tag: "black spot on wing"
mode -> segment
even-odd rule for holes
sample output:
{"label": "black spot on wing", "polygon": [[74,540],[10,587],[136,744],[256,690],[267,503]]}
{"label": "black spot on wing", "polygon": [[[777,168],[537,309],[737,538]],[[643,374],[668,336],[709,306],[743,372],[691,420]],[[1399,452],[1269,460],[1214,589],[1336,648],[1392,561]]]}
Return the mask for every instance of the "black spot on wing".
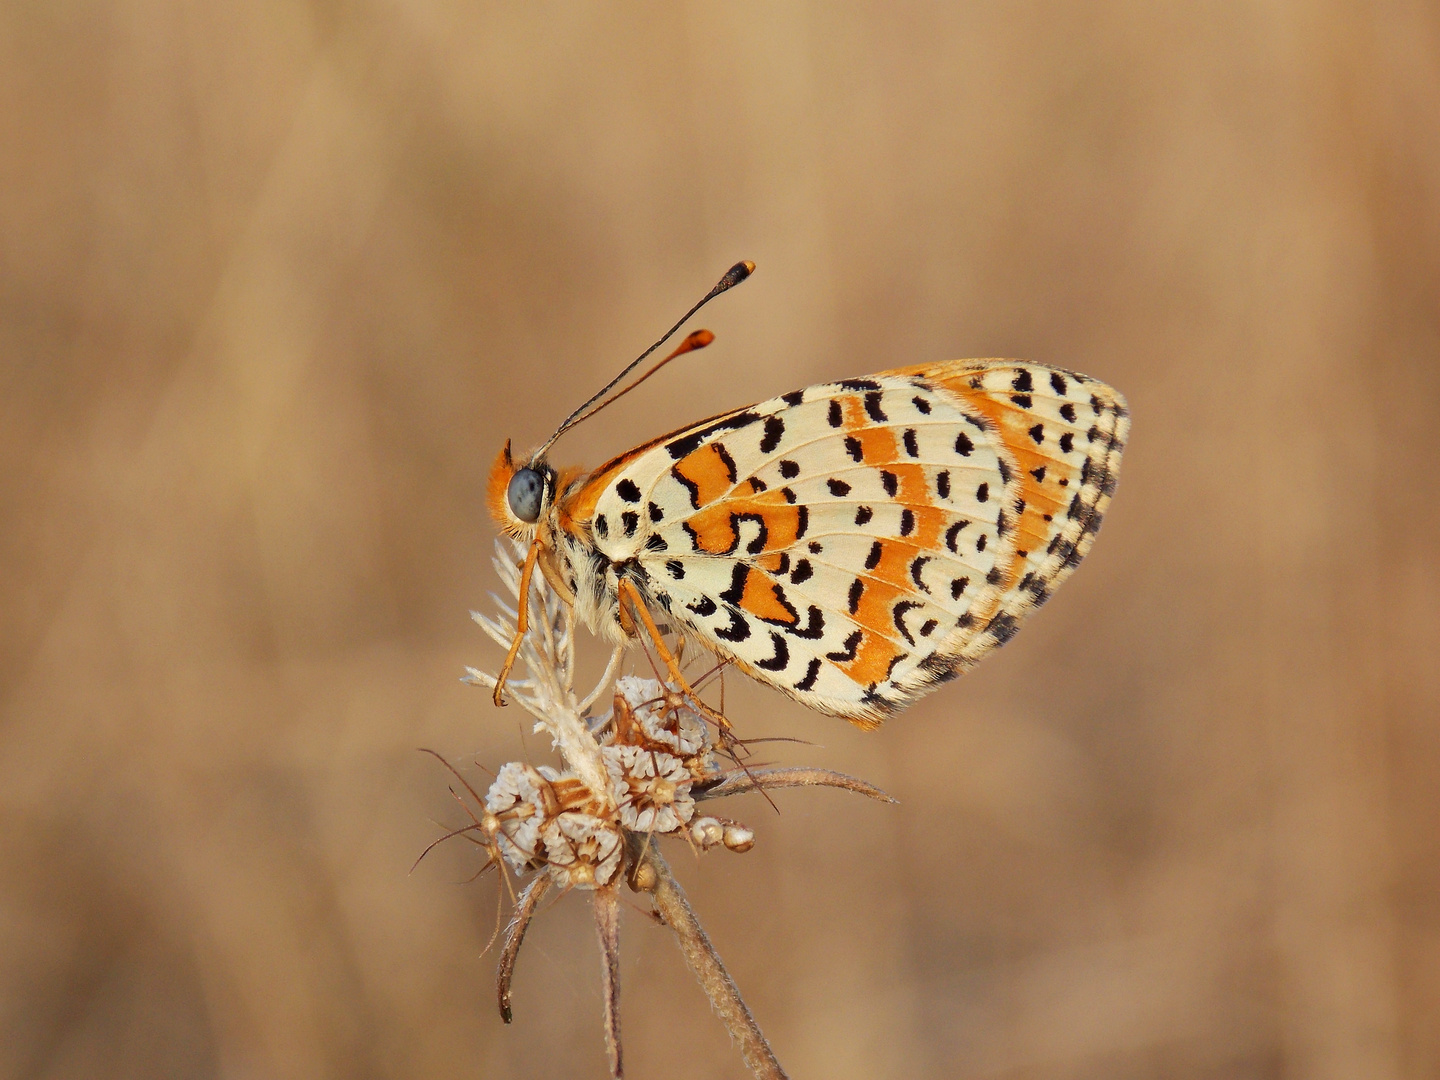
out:
{"label": "black spot on wing", "polygon": [[764,432],[760,447],[762,453],[769,454],[777,448],[784,433],[785,428],[784,421],[777,415],[773,415],[766,418],[764,422]]}
{"label": "black spot on wing", "polygon": [[923,581],[921,575],[924,565],[931,560],[929,556],[922,555],[915,558],[910,565],[910,575],[916,586],[928,593],[930,591]]}
{"label": "black spot on wing", "polygon": [[787,405],[792,407],[800,405],[803,401],[803,389],[784,394],[781,398]]}
{"label": "black spot on wing", "polygon": [[625,537],[632,537],[638,527],[639,521],[638,513],[634,511],[623,511],[621,517],[623,532]]}
{"label": "black spot on wing", "polygon": [[852,583],[848,596],[848,603],[849,611],[852,615],[858,610],[858,606],[865,587],[863,580],[857,577]]}
{"label": "black spot on wing", "polygon": [[877,540],[872,542],[871,548],[867,555],[864,566],[868,570],[873,570],[879,563],[883,554],[883,545],[881,541]]}
{"label": "black spot on wing", "polygon": [[898,489],[898,479],[895,473],[886,470],[881,470],[880,473],[882,484],[888,496],[893,498],[896,494]]}
{"label": "black spot on wing", "polygon": [[783,478],[788,480],[793,479],[799,474],[800,468],[798,464],[792,460],[785,459],[779,463],[779,470]]}
{"label": "black spot on wing", "polygon": [[1043,424],[1037,424],[1029,429],[1028,433],[1031,439],[1039,446],[1044,441],[1044,429]]}
{"label": "black spot on wing", "polygon": [[931,410],[930,402],[921,397],[917,396],[912,399],[912,403],[918,412],[924,415],[930,414]]}
{"label": "black spot on wing", "polygon": [[718,638],[732,642],[738,642],[747,639],[752,632],[748,621],[742,613],[735,608],[727,606],[726,612],[730,619],[730,626],[722,628],[716,628],[714,632]]}
{"label": "black spot on wing", "polygon": [[959,533],[970,523],[963,520],[952,523],[947,530],[945,536],[945,542],[948,549],[953,553],[958,553],[958,549],[957,545]]}
{"label": "black spot on wing", "polygon": [[988,482],[983,482],[977,487],[975,499],[982,504],[988,501],[989,495],[989,487]]}
{"label": "black spot on wing", "polygon": [[901,601],[894,606],[892,613],[892,622],[911,646],[915,644],[914,638],[904,622],[904,617],[910,610],[923,608],[923,604],[912,601]]}
{"label": "black spot on wing", "polygon": [[948,471],[942,471],[936,475],[936,490],[940,498],[944,499],[948,499],[950,495],[950,475]]}
{"label": "black spot on wing", "polygon": [[991,619],[987,627],[988,632],[992,635],[998,644],[1003,644],[1007,642],[1018,632],[1019,622],[1016,617],[1006,612],[1002,612]]}
{"label": "black spot on wing", "polygon": [[664,516],[662,508],[652,501],[648,503],[647,510],[650,521],[654,522],[658,522],[662,521]]}
{"label": "black spot on wing", "polygon": [[844,481],[833,478],[827,479],[827,486],[832,496],[841,497],[848,495],[851,489],[850,485]]}
{"label": "black spot on wing", "polygon": [[736,465],[723,442],[716,441],[713,445],[725,468],[729,482],[734,484],[738,476]]}
{"label": "black spot on wing", "polygon": [[844,444],[846,449],[853,461],[858,463],[863,461],[863,446],[860,440],[853,435],[845,437]]}
{"label": "black spot on wing", "polygon": [[1033,384],[1031,374],[1028,370],[1022,369],[1017,372],[1012,382],[1012,387],[1015,391],[1023,393],[1030,393],[1033,389]]}
{"label": "black spot on wing", "polygon": [[771,632],[771,640],[774,653],[772,657],[755,661],[757,667],[771,671],[781,671],[788,667],[789,659],[788,645],[783,637],[779,633]]}
{"label": "black spot on wing", "polygon": [[700,509],[699,494],[699,485],[680,471],[678,465],[670,468],[670,476],[687,489],[691,506],[696,509]]}
{"label": "black spot on wing", "polygon": [[1057,394],[1065,395],[1067,388],[1067,384],[1062,375],[1058,372],[1052,372],[1050,375],[1050,384]]}
{"label": "black spot on wing", "polygon": [[885,423],[888,419],[882,408],[882,394],[878,389],[865,394],[864,401],[864,407],[867,414],[876,424]]}
{"label": "black spot on wing", "polygon": [[813,657],[810,662],[804,677],[793,685],[793,689],[804,692],[810,691],[817,681],[822,662],[819,657]]}
{"label": "black spot on wing", "polygon": [[790,575],[790,580],[792,584],[800,584],[809,579],[813,574],[813,569],[808,559],[802,558],[797,561],[793,570]]}
{"label": "black spot on wing", "polygon": [[616,486],[616,491],[620,498],[626,502],[633,503],[637,502],[641,499],[641,494],[636,484],[630,478],[623,478]]}
{"label": "black spot on wing", "polygon": [[1067,402],[1061,406],[1060,411],[1061,416],[1068,422],[1073,423],[1076,421],[1076,411],[1073,404]]}
{"label": "black spot on wing", "polygon": [[933,686],[956,678],[960,673],[960,666],[955,660],[942,656],[937,653],[932,653],[919,663],[918,669],[928,677]]}
{"label": "black spot on wing", "polygon": [[902,441],[908,456],[914,458],[919,457],[919,451],[916,431],[912,428],[907,428],[903,434]]}
{"label": "black spot on wing", "polygon": [[846,663],[854,660],[864,636],[862,630],[855,630],[844,641],[841,649],[826,654],[826,658],[837,663]]}
{"label": "black spot on wing", "polygon": [[956,579],[952,579],[951,586],[952,599],[958,600],[968,586],[969,582],[969,577],[963,577]]}
{"label": "black spot on wing", "polygon": [[764,550],[768,537],[768,528],[763,516],[758,514],[740,513],[731,515],[731,525],[738,539],[739,533],[739,526],[742,521],[754,521],[758,526],[758,533],[746,546],[746,551],[753,555],[758,554]]}
{"label": "black spot on wing", "polygon": [[675,439],[665,446],[673,461],[679,460],[700,447],[711,436],[720,432],[740,429],[762,420],[761,416],[750,409],[722,418]]}
{"label": "black spot on wing", "polygon": [[677,580],[683,579],[685,575],[685,570],[683,564],[680,560],[673,559],[666,562],[665,567],[670,576]]}
{"label": "black spot on wing", "polygon": [[653,552],[660,552],[668,550],[668,544],[660,533],[656,532],[649,535],[646,539],[644,546],[646,550]]}
{"label": "black spot on wing", "polygon": [[900,537],[908,536],[914,531],[915,525],[915,518],[913,510],[907,507],[902,511],[900,525]]}
{"label": "black spot on wing", "polygon": [[853,391],[875,391],[880,389],[880,384],[870,379],[850,379],[842,380],[838,385],[843,389]]}
{"label": "black spot on wing", "polygon": [[1070,432],[1066,432],[1060,437],[1059,442],[1060,449],[1065,453],[1070,453],[1073,447],[1074,435]]}
{"label": "black spot on wing", "polygon": [[854,520],[855,525],[862,526],[867,525],[873,517],[873,511],[871,507],[862,505],[857,509]]}
{"label": "black spot on wing", "polygon": [[832,399],[829,404],[828,417],[828,422],[831,427],[838,428],[843,425],[843,413],[839,401]]}
{"label": "black spot on wing", "polygon": [[818,640],[823,637],[825,624],[823,612],[817,606],[811,605],[807,609],[807,624],[803,627],[797,622],[787,630],[795,637],[811,640]]}
{"label": "black spot on wing", "polygon": [[691,611],[703,617],[707,617],[714,614],[718,609],[714,601],[709,596],[702,596],[697,602],[686,605]]}
{"label": "black spot on wing", "polygon": [[968,457],[973,451],[974,445],[970,438],[962,431],[957,434],[955,445],[955,452],[961,456]]}
{"label": "black spot on wing", "polygon": [[596,535],[603,539],[608,538],[608,523],[604,514],[599,514],[595,518],[592,526]]}
{"label": "black spot on wing", "polygon": [[747,578],[750,572],[748,564],[741,562],[736,562],[732,567],[732,581],[729,587],[718,595],[721,599],[733,604],[739,602],[743,596]]}

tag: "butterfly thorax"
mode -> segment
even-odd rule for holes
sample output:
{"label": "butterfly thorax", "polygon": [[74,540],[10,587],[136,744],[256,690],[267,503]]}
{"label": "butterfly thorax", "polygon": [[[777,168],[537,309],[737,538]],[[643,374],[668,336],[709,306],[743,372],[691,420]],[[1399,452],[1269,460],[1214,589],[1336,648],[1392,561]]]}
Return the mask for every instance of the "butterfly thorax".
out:
{"label": "butterfly thorax", "polygon": [[586,491],[593,486],[593,478],[579,477],[571,480],[546,518],[540,563],[548,581],[562,597],[572,598],[577,617],[593,632],[617,644],[624,643],[628,637],[620,618],[618,582],[624,566],[617,566],[595,543],[586,509]]}

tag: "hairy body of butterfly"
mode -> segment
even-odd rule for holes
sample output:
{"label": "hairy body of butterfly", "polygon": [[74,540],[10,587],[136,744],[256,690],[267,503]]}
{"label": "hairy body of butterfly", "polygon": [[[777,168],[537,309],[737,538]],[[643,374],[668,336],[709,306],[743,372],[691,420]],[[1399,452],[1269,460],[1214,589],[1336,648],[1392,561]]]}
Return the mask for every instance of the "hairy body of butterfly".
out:
{"label": "hairy body of butterfly", "polygon": [[508,534],[531,542],[531,560],[591,630],[621,644],[639,631],[625,598],[648,609],[634,612],[653,631],[652,610],[752,676],[817,709],[870,727],[1013,637],[1022,616],[1045,601],[1089,550],[1114,490],[1129,422],[1122,395],[1090,377],[1023,361],[992,359],[921,365],[809,388],[699,422],[623,454],[590,473],[554,471],[541,456],[517,467],[506,444],[491,474],[489,508]]}

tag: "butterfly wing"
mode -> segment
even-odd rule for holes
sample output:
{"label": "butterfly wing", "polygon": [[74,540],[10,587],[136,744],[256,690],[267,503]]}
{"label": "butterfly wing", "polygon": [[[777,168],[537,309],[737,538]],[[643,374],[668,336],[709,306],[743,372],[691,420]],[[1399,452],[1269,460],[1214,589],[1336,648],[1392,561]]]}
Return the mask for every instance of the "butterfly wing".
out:
{"label": "butterfly wing", "polygon": [[861,379],[815,386],[702,422],[646,446],[598,472],[581,504],[596,547],[670,615],[751,674],[823,712],[867,723],[877,721],[964,669],[1014,634],[1023,615],[1044,601],[1087,553],[1112,494],[1129,422],[1123,397],[1097,380],[1031,363],[1009,360],[970,360],[900,369]]}

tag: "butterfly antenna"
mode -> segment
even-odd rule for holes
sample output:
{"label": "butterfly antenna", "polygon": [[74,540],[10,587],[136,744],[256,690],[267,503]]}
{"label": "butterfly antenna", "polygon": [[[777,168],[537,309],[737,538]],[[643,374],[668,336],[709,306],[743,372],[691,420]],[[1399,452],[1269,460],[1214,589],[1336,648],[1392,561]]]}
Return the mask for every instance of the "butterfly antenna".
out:
{"label": "butterfly antenna", "polygon": [[592,407],[571,422],[567,423],[567,427],[573,427],[589,418],[635,389],[674,359],[686,353],[706,347],[714,341],[714,335],[711,331],[702,329],[691,333],[677,348],[632,383]]}
{"label": "butterfly antenna", "polygon": [[[746,279],[755,269],[754,262],[744,261],[734,265],[705,296],[680,318],[675,325],[643,353],[628,365],[598,392],[570,414],[557,430],[534,455],[539,457],[567,430],[585,416],[588,409],[607,394],[641,363],[676,333],[683,324],[708,302]],[[676,355],[709,344],[709,340],[691,345],[687,338],[687,347],[682,347],[664,361],[655,370]]]}

